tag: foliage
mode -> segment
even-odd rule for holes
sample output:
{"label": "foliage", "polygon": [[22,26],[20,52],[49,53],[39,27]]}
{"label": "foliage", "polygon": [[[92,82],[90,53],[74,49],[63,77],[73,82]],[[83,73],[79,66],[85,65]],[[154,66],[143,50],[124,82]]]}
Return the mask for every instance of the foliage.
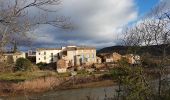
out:
{"label": "foliage", "polygon": [[160,60],[155,58],[155,60],[151,55],[147,53],[145,54],[144,54],[141,56],[142,60],[142,65],[145,67],[154,68],[158,68],[158,67],[160,64]]}
{"label": "foliage", "polygon": [[16,61],[15,67],[14,70],[17,71],[32,71],[33,70],[33,66],[31,62],[27,59],[23,58],[18,58]]}
{"label": "foliage", "polygon": [[41,70],[46,69],[47,65],[47,63],[41,62],[37,64],[36,64],[39,68]]}
{"label": "foliage", "polygon": [[15,72],[6,72],[0,73],[0,80],[3,81],[9,81],[20,82],[21,81],[35,79],[41,77],[56,76],[58,76],[58,74],[54,72],[50,71],[39,71],[27,72],[29,71],[25,72],[20,72],[22,71],[18,72],[20,71],[13,73]]}
{"label": "foliage", "polygon": [[118,99],[129,100],[145,100],[149,98],[151,94],[151,89],[148,83],[147,83],[148,81],[143,71],[143,68],[140,66],[132,66],[127,63],[126,59],[123,59],[119,61],[119,68],[116,68],[118,69],[112,72],[113,76],[117,79],[119,87],[117,91],[117,97]]}

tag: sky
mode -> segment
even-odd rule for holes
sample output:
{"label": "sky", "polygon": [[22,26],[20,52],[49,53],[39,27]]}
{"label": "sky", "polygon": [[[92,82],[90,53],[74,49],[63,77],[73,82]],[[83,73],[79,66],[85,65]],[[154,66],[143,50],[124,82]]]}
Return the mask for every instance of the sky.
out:
{"label": "sky", "polygon": [[[98,49],[105,47],[111,46],[120,45],[121,41],[120,37],[122,37],[121,31],[127,26],[132,23],[136,22],[138,20],[148,12],[156,5],[159,3],[159,0],[62,0],[62,4],[56,9],[59,9],[56,13],[60,15],[68,17],[75,29],[71,30],[64,30],[52,27],[52,26],[47,25],[43,25],[35,30],[34,33],[35,33],[33,42],[31,47],[34,48],[38,48],[42,47],[51,48],[69,45],[88,46],[92,46],[97,48]],[[48,16],[52,17],[56,14],[51,14],[53,15]]]}

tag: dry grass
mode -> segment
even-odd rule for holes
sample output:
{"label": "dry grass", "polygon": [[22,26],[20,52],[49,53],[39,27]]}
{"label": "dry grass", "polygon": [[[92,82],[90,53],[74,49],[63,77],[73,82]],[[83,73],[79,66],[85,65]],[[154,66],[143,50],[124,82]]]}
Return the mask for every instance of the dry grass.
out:
{"label": "dry grass", "polygon": [[51,90],[56,87],[60,85],[63,82],[67,80],[67,78],[63,78],[51,77],[42,77],[37,79],[25,81],[16,83],[12,82],[0,82],[0,95],[7,95],[18,94],[22,93],[20,94],[31,93],[43,92],[46,91]]}

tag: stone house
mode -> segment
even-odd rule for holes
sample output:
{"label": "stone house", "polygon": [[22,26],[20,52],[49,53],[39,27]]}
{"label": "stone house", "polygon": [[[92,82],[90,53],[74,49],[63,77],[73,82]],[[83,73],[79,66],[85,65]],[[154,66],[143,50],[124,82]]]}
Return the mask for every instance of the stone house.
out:
{"label": "stone house", "polygon": [[60,73],[65,73],[66,72],[68,67],[69,67],[68,64],[69,64],[68,60],[62,59],[61,59],[57,61],[57,72]]}
{"label": "stone house", "polygon": [[111,55],[113,55],[113,62],[119,62],[117,61],[121,60],[122,57],[123,56],[118,53],[115,52]]}
{"label": "stone house", "polygon": [[122,56],[128,60],[128,63],[133,64],[139,64],[141,59],[139,55],[130,54],[126,54],[128,55]]}
{"label": "stone house", "polygon": [[98,57],[96,57],[96,62],[97,64],[101,64],[102,62],[102,58]]}
{"label": "stone house", "polygon": [[23,52],[18,52],[14,53],[4,53],[0,59],[0,62],[8,62],[15,63],[18,58],[26,58],[26,54]]}
{"label": "stone house", "polygon": [[113,62],[117,63],[122,57],[123,56],[115,52],[114,53],[110,53],[104,54],[102,55],[104,60],[104,62],[108,63]]}
{"label": "stone house", "polygon": [[104,58],[104,62],[108,63],[113,62],[113,58],[112,54],[107,54],[109,55],[105,55]]}

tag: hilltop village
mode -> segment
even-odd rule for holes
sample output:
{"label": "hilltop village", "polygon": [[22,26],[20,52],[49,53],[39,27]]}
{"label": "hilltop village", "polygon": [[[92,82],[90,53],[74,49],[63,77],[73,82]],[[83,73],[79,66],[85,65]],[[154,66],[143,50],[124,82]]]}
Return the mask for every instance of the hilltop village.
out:
{"label": "hilltop village", "polygon": [[96,70],[108,70],[108,69],[116,66],[118,61],[119,61],[123,58],[125,58],[127,59],[129,64],[139,64],[140,62],[140,56],[138,55],[131,54],[121,55],[115,52],[113,53],[103,53],[97,54],[96,52],[96,48],[92,47],[84,46],[66,46],[68,47],[54,48],[38,48],[34,51],[32,50],[28,50],[28,52],[16,52],[4,53],[3,56],[0,61],[7,62],[10,60],[15,63],[17,59],[21,58],[25,58],[31,61],[32,63],[44,68],[47,69],[55,70],[59,73],[74,72],[74,71],[86,69],[87,71],[92,72]]}

